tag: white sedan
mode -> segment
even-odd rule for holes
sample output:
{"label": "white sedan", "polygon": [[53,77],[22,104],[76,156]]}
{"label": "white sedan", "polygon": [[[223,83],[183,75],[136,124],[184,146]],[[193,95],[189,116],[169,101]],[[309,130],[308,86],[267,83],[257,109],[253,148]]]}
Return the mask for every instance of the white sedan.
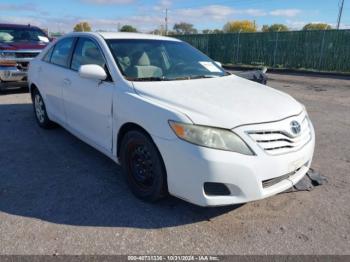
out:
{"label": "white sedan", "polygon": [[29,82],[37,123],[44,128],[51,128],[57,123],[122,166],[128,183],[133,193],[143,200],[154,201],[170,194],[195,204],[203,206],[212,206],[234,204],[257,200],[279,193],[291,187],[304,177],[311,164],[315,142],[314,130],[304,106],[286,94],[228,73],[218,64],[199,51],[184,42],[171,38],[140,34],[122,33],[72,33],[51,44],[29,65]]}

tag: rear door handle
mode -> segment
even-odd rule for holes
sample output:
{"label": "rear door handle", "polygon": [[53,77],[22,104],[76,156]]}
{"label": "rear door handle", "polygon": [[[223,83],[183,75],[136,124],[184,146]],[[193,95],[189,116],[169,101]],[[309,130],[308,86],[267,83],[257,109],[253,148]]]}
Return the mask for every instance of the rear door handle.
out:
{"label": "rear door handle", "polygon": [[39,74],[40,73],[42,72],[42,67],[41,66],[37,68],[39,69],[37,70]]}
{"label": "rear door handle", "polygon": [[70,86],[71,85],[71,81],[70,80],[66,78],[65,80],[64,78],[63,84],[64,82],[64,86]]}

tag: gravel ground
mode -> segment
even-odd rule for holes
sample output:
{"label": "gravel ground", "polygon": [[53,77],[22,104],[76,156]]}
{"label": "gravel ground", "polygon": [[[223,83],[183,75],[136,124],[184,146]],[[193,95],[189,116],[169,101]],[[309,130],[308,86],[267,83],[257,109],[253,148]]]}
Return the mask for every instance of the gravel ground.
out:
{"label": "gravel ground", "polygon": [[350,254],[350,130],[350,79],[330,78],[318,76],[305,76],[270,74],[270,85],[292,95],[306,105],[317,132],[317,144],[313,167],[329,179],[329,183],[310,192],[298,192],[278,195],[264,200],[243,205],[217,208],[201,208],[171,197],[156,204],[142,203],[132,195],[125,184],[119,167],[103,155],[60,128],[48,131],[40,129],[34,121],[31,102],[27,93],[9,92],[0,96],[0,254]]}

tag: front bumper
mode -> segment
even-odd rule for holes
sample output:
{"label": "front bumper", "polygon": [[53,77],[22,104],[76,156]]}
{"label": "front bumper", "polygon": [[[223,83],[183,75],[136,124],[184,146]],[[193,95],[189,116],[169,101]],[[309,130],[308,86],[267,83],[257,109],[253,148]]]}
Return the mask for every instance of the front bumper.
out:
{"label": "front bumper", "polygon": [[27,72],[19,69],[16,67],[0,67],[0,89],[5,89],[13,87],[26,87],[27,85]]}
{"label": "front bumper", "polygon": [[5,82],[16,82],[25,81],[27,77],[27,72],[22,70],[20,70],[16,67],[0,67],[0,81]]}
{"label": "front bumper", "polygon": [[[254,141],[250,140],[246,137],[243,138],[255,152],[257,156],[248,156],[232,152],[217,150],[196,146],[178,139],[172,140],[167,140],[155,137],[153,138],[160,151],[163,158],[167,172],[168,189],[171,194],[192,203],[202,206],[215,206],[237,204],[262,199],[282,192],[290,188],[302,179],[310,167],[313,155],[315,143],[314,130],[310,122],[311,139],[307,144],[297,151],[279,155],[270,155],[263,151]],[[203,184],[207,182],[225,184],[229,189],[231,195],[219,196],[206,195]],[[267,181],[282,176],[283,179],[272,185],[267,187],[262,185]],[[244,136],[243,128],[242,127],[235,130],[239,135]]]}

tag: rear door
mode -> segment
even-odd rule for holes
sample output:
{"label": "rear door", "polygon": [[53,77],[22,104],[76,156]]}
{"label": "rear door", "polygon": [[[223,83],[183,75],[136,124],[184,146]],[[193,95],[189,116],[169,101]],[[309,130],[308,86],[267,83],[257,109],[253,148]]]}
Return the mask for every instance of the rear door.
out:
{"label": "rear door", "polygon": [[64,106],[67,118],[67,123],[71,129],[90,141],[108,151],[112,151],[112,107],[113,89],[114,85],[110,77],[105,81],[101,81],[90,79],[80,77],[78,72],[81,65],[92,64],[98,65],[105,69],[109,75],[105,59],[101,50],[97,42],[93,39],[86,37],[80,37],[76,44],[72,57],[69,73],[66,74],[66,80],[68,84],[64,86],[63,90]]}
{"label": "rear door", "polygon": [[56,43],[47,53],[44,57],[42,62],[38,68],[39,78],[39,87],[42,87],[45,91],[45,103],[50,117],[54,120],[65,123],[65,116],[62,97],[62,91],[63,87],[67,84],[65,75],[70,71],[69,67],[69,63],[71,55],[72,50],[74,45],[75,38],[64,38]]}

